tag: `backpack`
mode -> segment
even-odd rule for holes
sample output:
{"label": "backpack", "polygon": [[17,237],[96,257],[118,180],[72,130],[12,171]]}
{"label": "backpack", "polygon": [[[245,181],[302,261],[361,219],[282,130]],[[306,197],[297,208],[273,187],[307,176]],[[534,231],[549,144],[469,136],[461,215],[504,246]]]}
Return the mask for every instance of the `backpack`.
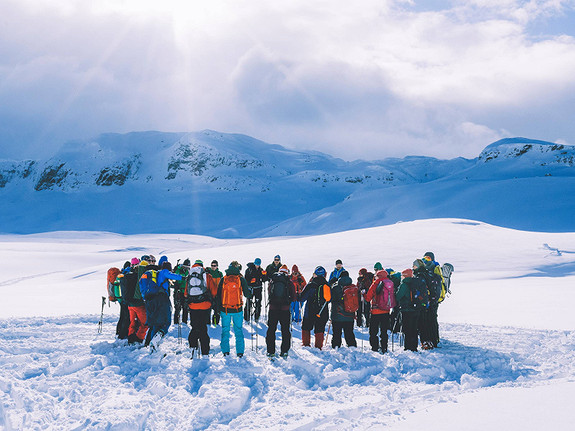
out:
{"label": "backpack", "polygon": [[274,273],[271,278],[270,289],[270,299],[269,297],[270,304],[279,305],[289,305],[291,302],[289,289],[288,282],[289,280],[287,276],[278,273]]}
{"label": "backpack", "polygon": [[410,296],[412,308],[418,309],[422,309],[427,308],[429,304],[428,291],[424,278],[417,277],[413,277],[411,283],[409,284],[410,292]]}
{"label": "backpack", "polygon": [[441,272],[444,280],[445,286],[445,292],[443,293],[443,297],[440,302],[443,300],[446,295],[450,295],[451,294],[450,287],[451,276],[454,271],[454,269],[453,265],[449,263],[445,263],[441,268]]}
{"label": "backpack", "polygon": [[387,278],[382,280],[376,288],[375,303],[376,308],[384,311],[388,311],[396,306],[394,291],[394,286],[392,281]]}
{"label": "backpack", "polygon": [[188,278],[188,288],[187,295],[189,303],[199,303],[211,300],[207,285],[204,278],[205,270],[200,266],[197,266],[190,268]]}
{"label": "backpack", "polygon": [[438,302],[442,294],[443,288],[443,281],[441,275],[438,274],[432,271],[429,271],[427,277],[427,285],[429,292],[430,296],[430,300],[435,301],[433,302]]}
{"label": "backpack", "polygon": [[359,309],[358,290],[357,286],[353,284],[343,287],[343,307],[345,312],[350,313],[355,313]]}
{"label": "backpack", "polygon": [[239,275],[227,275],[223,278],[222,293],[222,304],[223,308],[233,309],[237,309],[241,308],[243,304],[242,295],[241,279]]}
{"label": "backpack", "polygon": [[160,291],[160,287],[157,283],[157,277],[158,271],[154,270],[148,270],[142,275],[139,282],[140,292],[144,300],[149,300],[153,296],[157,295]]}
{"label": "backpack", "polygon": [[119,268],[113,267],[108,269],[107,274],[107,288],[109,301],[113,302],[117,301],[117,299],[114,292],[114,284],[116,281],[116,279],[121,272]]}

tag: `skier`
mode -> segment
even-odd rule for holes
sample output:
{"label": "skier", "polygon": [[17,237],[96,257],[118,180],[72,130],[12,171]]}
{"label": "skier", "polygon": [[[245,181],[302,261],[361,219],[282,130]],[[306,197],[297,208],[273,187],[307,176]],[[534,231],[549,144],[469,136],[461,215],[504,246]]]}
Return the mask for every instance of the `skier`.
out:
{"label": "skier", "polygon": [[244,311],[244,318],[246,321],[250,321],[250,317],[253,312],[254,319],[257,323],[261,315],[262,293],[262,289],[264,278],[264,272],[261,266],[261,258],[256,258],[253,263],[248,263],[245,274],[245,278],[251,292],[251,298],[246,298],[246,305]]}
{"label": "skier", "polygon": [[264,281],[268,281],[270,280],[272,275],[278,272],[282,265],[280,255],[276,255],[274,258],[273,262],[268,265],[265,270],[264,279]]}
{"label": "skier", "polygon": [[143,343],[146,338],[148,327],[146,324],[147,319],[146,312],[145,303],[141,293],[139,283],[143,274],[148,270],[158,270],[157,266],[149,264],[150,256],[144,255],[141,259],[139,264],[136,268],[137,275],[137,279],[132,293],[128,299],[128,303],[130,318],[130,324],[128,337],[128,341],[130,344]]}
{"label": "skier", "polygon": [[438,307],[445,297],[446,292],[445,281],[443,277],[439,263],[435,261],[435,257],[433,252],[426,252],[422,260],[424,263],[426,270],[426,278],[430,294],[430,303],[428,311],[428,315],[430,328],[430,335],[431,341],[434,347],[437,347],[440,339],[439,335],[438,312]]}
{"label": "skier", "polygon": [[376,273],[375,279],[365,296],[366,301],[371,301],[370,338],[370,343],[372,351],[384,353],[387,353],[388,337],[387,331],[389,326],[389,315],[390,311],[395,305],[395,299],[393,283],[388,277],[388,273],[384,270],[381,270]]}
{"label": "skier", "polygon": [[190,269],[186,291],[186,300],[188,304],[189,310],[191,329],[188,338],[188,344],[191,349],[195,349],[200,348],[201,354],[205,356],[209,354],[210,350],[210,339],[207,327],[210,322],[210,314],[212,306],[213,295],[209,287],[208,277],[204,268],[202,260],[196,260],[194,264]]}
{"label": "skier", "polygon": [[175,282],[173,287],[174,313],[174,324],[179,324],[181,322],[187,325],[189,310],[186,300],[186,296],[185,292],[190,268],[190,261],[187,257],[182,264],[178,264],[174,269],[175,273],[180,275],[182,279]]}
{"label": "skier", "polygon": [[245,344],[243,332],[243,304],[242,295],[250,298],[250,292],[245,278],[241,276],[240,270],[241,266],[237,261],[233,261],[226,270],[226,274],[219,283],[216,301],[218,305],[220,312],[222,328],[221,341],[221,350],[224,356],[228,356],[230,352],[230,330],[233,322],[234,332],[236,344],[236,352],[238,357],[242,357],[245,349]]}
{"label": "skier", "polygon": [[296,295],[294,300],[290,306],[291,319],[295,322],[301,322],[301,310],[302,304],[299,298],[306,284],[306,280],[299,270],[298,266],[294,264],[292,267],[292,270],[290,278],[295,288]]}
{"label": "skier", "polygon": [[[210,267],[206,268],[207,276],[208,287],[214,299],[216,296],[219,283],[223,275],[219,269],[219,265],[217,260],[212,260]],[[216,326],[220,323],[220,316],[216,306],[215,301],[212,305],[211,311],[212,317],[207,321]]]}
{"label": "skier", "polygon": [[422,305],[418,298],[418,292],[423,292],[426,288],[425,283],[419,278],[413,278],[413,269],[407,269],[401,272],[402,280],[397,293],[396,298],[401,315],[402,321],[402,328],[405,338],[404,349],[416,352],[418,345],[418,323],[420,316]]}
{"label": "skier", "polygon": [[358,327],[363,327],[363,321],[365,318],[365,326],[369,328],[370,312],[370,303],[364,299],[364,296],[367,292],[372,283],[374,278],[374,274],[372,272],[368,272],[366,268],[361,268],[359,271],[359,275],[357,281],[358,292],[359,298],[359,308],[357,312],[357,323]]}
{"label": "skier", "polygon": [[331,273],[328,280],[329,280],[329,285],[332,286],[339,278],[344,270],[346,269],[343,267],[342,261],[341,259],[337,259],[335,263],[335,267],[333,271]]}
{"label": "skier", "polygon": [[418,279],[426,286],[425,293],[425,303],[422,308],[418,322],[418,329],[421,345],[424,350],[429,350],[433,349],[433,345],[431,327],[431,322],[429,310],[429,296],[430,296],[426,270],[424,262],[420,259],[416,259],[413,263],[412,269],[413,269],[414,278]]}
{"label": "skier", "polygon": [[315,341],[315,347],[322,349],[324,340],[325,327],[329,317],[328,307],[327,305],[331,298],[331,291],[326,279],[326,270],[321,265],[315,268],[311,279],[303,290],[300,299],[306,302],[302,326],[302,342],[304,346],[310,346],[311,338],[311,330],[314,329]]}
{"label": "skier", "polygon": [[172,272],[172,266],[165,256],[160,257],[161,268],[156,275],[157,279],[156,283],[158,288],[156,292],[152,292],[145,297],[147,320],[146,324],[149,328],[149,344],[152,350],[156,350],[170,327],[172,310],[169,294],[170,285],[169,280],[174,280],[178,281],[182,280],[182,276]]}
{"label": "skier", "polygon": [[281,334],[282,339],[280,355],[286,359],[291,343],[290,320],[290,304],[296,299],[295,287],[291,281],[289,275],[289,271],[286,265],[283,265],[278,272],[272,275],[268,288],[269,305],[268,328],[266,335],[267,355],[271,357],[275,356],[276,347],[275,344],[275,335],[278,323],[279,322],[281,326]]}
{"label": "skier", "polygon": [[332,301],[331,310],[331,318],[333,331],[332,342],[332,348],[337,348],[341,347],[342,339],[342,331],[344,332],[346,343],[348,347],[357,347],[356,339],[353,330],[355,316],[355,312],[346,311],[344,293],[346,289],[352,288],[354,292],[353,294],[356,306],[357,304],[357,293],[354,291],[357,289],[350,277],[348,272],[344,270],[338,279],[331,288],[331,297]]}

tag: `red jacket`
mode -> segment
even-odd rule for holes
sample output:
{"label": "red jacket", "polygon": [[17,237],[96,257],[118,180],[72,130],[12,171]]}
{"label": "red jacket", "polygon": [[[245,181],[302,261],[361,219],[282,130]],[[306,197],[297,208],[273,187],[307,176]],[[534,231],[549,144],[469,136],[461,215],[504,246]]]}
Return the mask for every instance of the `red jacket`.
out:
{"label": "red jacket", "polygon": [[[365,296],[365,300],[371,302],[371,314],[388,314],[395,305],[394,284],[388,277],[388,273],[384,270],[379,270],[376,274],[375,280],[374,280]],[[380,295],[385,295],[384,296],[385,300],[385,306],[380,307],[377,300]],[[383,290],[378,296],[376,293],[377,286],[381,283],[383,283]]]}

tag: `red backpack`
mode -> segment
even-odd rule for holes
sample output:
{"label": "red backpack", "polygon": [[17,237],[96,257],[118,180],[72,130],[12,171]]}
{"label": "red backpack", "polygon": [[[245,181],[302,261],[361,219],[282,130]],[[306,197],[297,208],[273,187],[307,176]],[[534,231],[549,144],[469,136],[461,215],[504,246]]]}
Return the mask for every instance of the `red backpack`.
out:
{"label": "red backpack", "polygon": [[113,302],[117,300],[115,296],[114,289],[114,284],[118,275],[121,273],[120,269],[115,267],[113,267],[107,270],[107,289],[109,301]]}
{"label": "red backpack", "polygon": [[358,289],[356,285],[352,284],[347,286],[343,287],[343,301],[344,311],[348,313],[354,313],[358,310],[359,306],[358,295]]}

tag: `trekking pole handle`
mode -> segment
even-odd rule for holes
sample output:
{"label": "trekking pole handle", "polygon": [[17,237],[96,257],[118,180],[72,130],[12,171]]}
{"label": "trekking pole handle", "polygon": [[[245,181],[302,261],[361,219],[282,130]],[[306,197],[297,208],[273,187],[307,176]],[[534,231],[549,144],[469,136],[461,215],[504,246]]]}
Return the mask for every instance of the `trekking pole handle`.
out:
{"label": "trekking pole handle", "polygon": [[321,317],[321,315],[323,311],[327,304],[327,300],[322,307],[317,315],[315,316],[320,317]]}

